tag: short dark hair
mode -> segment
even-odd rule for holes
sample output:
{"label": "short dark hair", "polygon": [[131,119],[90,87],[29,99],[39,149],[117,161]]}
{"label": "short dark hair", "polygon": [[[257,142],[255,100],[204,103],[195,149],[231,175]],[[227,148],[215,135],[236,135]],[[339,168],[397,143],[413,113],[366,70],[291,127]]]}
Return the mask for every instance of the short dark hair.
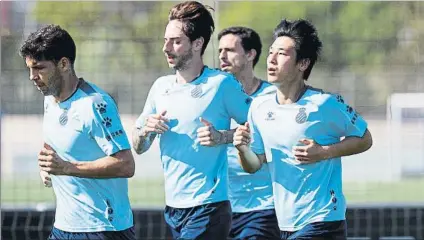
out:
{"label": "short dark hair", "polygon": [[247,27],[236,26],[234,27],[230,27],[222,30],[218,35],[218,41],[224,36],[230,34],[232,34],[238,36],[241,40],[241,44],[242,46],[245,51],[249,51],[253,49],[255,50],[257,54],[253,61],[253,67],[256,67],[255,66],[259,60],[262,51],[262,45],[260,37],[258,33],[252,29]]}
{"label": "short dark hair", "polygon": [[302,19],[290,21],[283,19],[277,26],[274,30],[273,36],[274,40],[280,37],[284,36],[289,37],[293,39],[295,43],[295,48],[297,56],[296,61],[298,62],[305,59],[309,59],[310,63],[307,69],[305,70],[303,78],[307,80],[310,74],[315,63],[320,55],[322,47],[322,43],[319,38],[316,28],[309,21]]}
{"label": "short dark hair", "polygon": [[52,61],[57,64],[63,57],[68,58],[72,65],[74,64],[76,55],[76,47],[74,42],[72,38],[69,33],[57,25],[48,25],[30,34],[27,39],[22,45],[19,52],[23,58],[30,57],[36,60],[40,61],[44,60],[48,61]]}
{"label": "short dark hair", "polygon": [[196,1],[186,1],[176,5],[170,10],[168,18],[169,21],[174,20],[180,20],[183,24],[183,31],[188,38],[193,41],[201,37],[204,39],[204,43],[202,47],[201,54],[203,54],[210,40],[212,34],[215,28],[214,21],[212,16],[208,9],[213,10],[213,8],[202,4]]}

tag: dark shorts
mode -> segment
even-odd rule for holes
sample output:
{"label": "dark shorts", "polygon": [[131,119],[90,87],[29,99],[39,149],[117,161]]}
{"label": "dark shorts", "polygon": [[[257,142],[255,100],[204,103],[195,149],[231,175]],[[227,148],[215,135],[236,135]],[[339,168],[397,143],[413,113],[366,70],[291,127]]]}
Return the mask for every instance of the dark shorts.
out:
{"label": "dark shorts", "polygon": [[48,240],[62,240],[66,239],[79,240],[135,240],[135,232],[134,227],[129,228],[125,230],[119,231],[113,231],[91,232],[69,232],[63,231],[53,227],[50,235]]}
{"label": "dark shorts", "polygon": [[267,210],[260,210],[243,213],[233,213],[232,218],[232,223],[231,230],[229,235],[229,239],[241,239],[258,240],[265,239],[267,240],[280,239],[280,231],[278,225],[276,214],[274,209]]}
{"label": "dark shorts", "polygon": [[190,208],[174,208],[166,206],[164,214],[165,220],[172,233],[173,239],[188,239],[192,240],[197,239],[208,240],[227,239],[230,230],[231,220],[231,207],[229,201],[220,202],[202,205]]}
{"label": "dark shorts", "polygon": [[299,240],[346,240],[347,238],[346,221],[342,221],[322,222],[312,223],[307,225],[298,231],[294,232],[281,231],[281,239],[286,240],[298,239]]}

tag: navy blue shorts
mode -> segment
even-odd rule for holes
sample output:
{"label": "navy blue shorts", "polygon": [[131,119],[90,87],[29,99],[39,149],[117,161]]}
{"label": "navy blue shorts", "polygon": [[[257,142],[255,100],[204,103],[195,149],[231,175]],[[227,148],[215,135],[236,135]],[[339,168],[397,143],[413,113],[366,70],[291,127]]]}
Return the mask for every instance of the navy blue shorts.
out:
{"label": "navy blue shorts", "polygon": [[280,239],[280,231],[278,225],[276,214],[274,209],[270,209],[268,210],[262,210],[254,211],[243,213],[233,213],[232,218],[232,223],[231,230],[229,236],[230,239],[244,239],[255,240],[268,239],[266,240]]}
{"label": "navy blue shorts", "polygon": [[231,220],[231,206],[229,201],[220,202],[202,205],[190,208],[174,208],[166,206],[164,214],[165,220],[172,233],[173,239],[188,239],[192,240],[197,239],[208,240],[227,239],[230,230]]}
{"label": "navy blue shorts", "polygon": [[135,235],[134,227],[129,228],[125,230],[119,231],[114,231],[92,232],[69,232],[63,231],[53,227],[50,235],[48,240],[62,240],[66,239],[77,240],[136,240]]}
{"label": "navy blue shorts", "polygon": [[294,239],[299,240],[346,240],[347,238],[346,221],[341,221],[321,222],[313,223],[309,224],[302,228],[301,230],[294,232],[281,231],[281,240],[290,240]]}

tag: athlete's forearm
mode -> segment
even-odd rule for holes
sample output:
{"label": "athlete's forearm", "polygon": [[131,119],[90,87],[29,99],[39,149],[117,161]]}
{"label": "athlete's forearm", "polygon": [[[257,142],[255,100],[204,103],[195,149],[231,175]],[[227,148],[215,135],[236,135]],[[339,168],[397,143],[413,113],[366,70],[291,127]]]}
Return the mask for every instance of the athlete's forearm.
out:
{"label": "athlete's forearm", "polygon": [[132,143],[134,151],[138,154],[141,154],[147,151],[150,147],[156,135],[157,134],[142,134],[141,131],[143,130],[135,128],[132,135]]}
{"label": "athlete's forearm", "polygon": [[133,176],[135,171],[135,166],[134,159],[130,150],[123,150],[113,155],[101,158],[94,161],[68,162],[65,171],[66,175],[79,177],[90,178],[128,178]]}
{"label": "athlete's forearm", "polygon": [[352,155],[356,154],[361,153],[369,149],[372,145],[372,137],[369,131],[367,129],[363,137],[347,137],[340,142],[338,143],[326,146],[323,146],[327,154],[327,159],[335,158],[340,157]]}
{"label": "athlete's forearm", "polygon": [[217,145],[226,144],[232,143],[233,141],[233,136],[236,130],[237,129],[232,129],[230,130],[219,130],[220,134],[221,132],[221,137],[217,143]]}
{"label": "athlete's forearm", "polygon": [[262,165],[263,161],[264,155],[259,156],[252,151],[250,147],[246,146],[240,146],[242,147],[238,147],[239,155],[239,160],[240,164],[245,171],[249,173],[254,173],[260,169]]}

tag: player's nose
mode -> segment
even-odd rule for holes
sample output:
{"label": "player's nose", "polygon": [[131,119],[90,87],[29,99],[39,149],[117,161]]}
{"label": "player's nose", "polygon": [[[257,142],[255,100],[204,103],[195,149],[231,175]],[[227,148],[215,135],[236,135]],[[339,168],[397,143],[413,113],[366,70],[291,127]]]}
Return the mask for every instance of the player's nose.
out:
{"label": "player's nose", "polygon": [[35,70],[30,70],[30,75],[29,77],[30,81],[35,81],[39,80],[38,72],[34,71]]}
{"label": "player's nose", "polygon": [[221,60],[225,60],[226,59],[226,55],[225,51],[221,51],[220,53],[219,51],[219,59]]}
{"label": "player's nose", "polygon": [[274,54],[270,54],[267,59],[267,65],[269,66],[276,65],[277,61],[276,63],[276,55]]}
{"label": "player's nose", "polygon": [[169,53],[171,50],[171,46],[170,42],[166,41],[163,46],[162,51],[165,53]]}

